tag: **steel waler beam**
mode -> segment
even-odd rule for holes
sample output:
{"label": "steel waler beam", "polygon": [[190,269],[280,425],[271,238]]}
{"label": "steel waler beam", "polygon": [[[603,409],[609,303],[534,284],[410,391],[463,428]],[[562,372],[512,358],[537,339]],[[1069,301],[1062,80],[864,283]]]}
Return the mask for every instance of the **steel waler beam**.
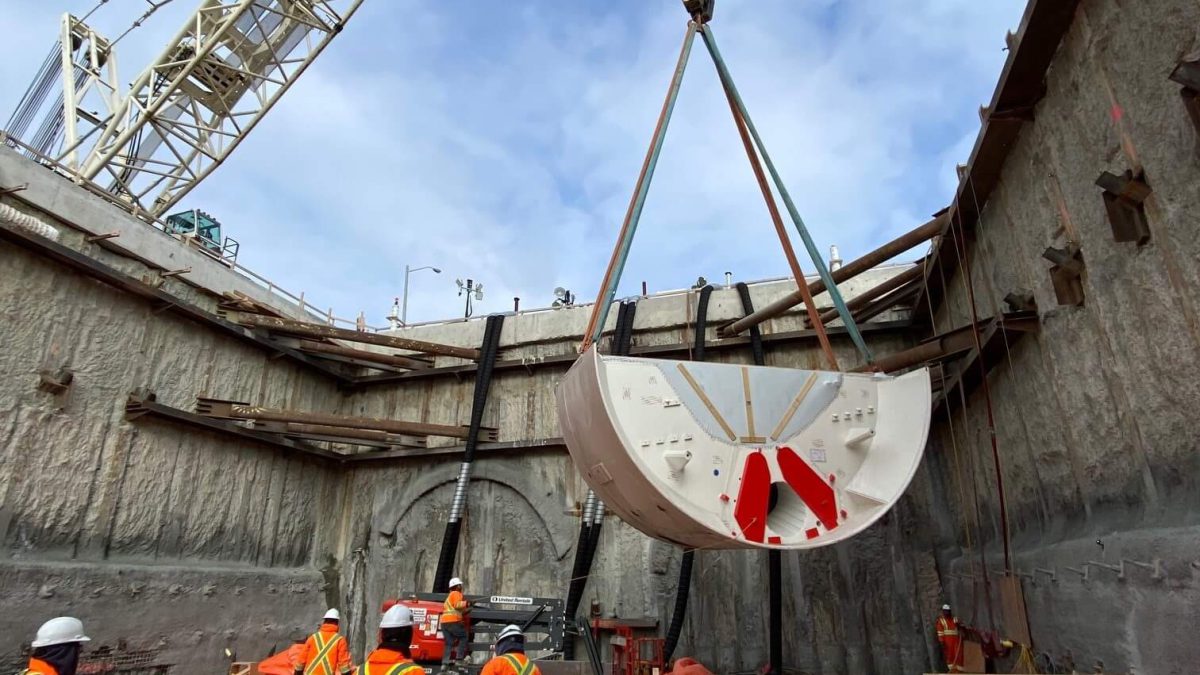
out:
{"label": "steel waler beam", "polygon": [[[846,302],[846,308],[853,313],[894,290],[922,278],[924,270],[922,263],[917,263],[913,268],[893,277],[882,283],[865,291]],[[832,309],[822,313],[819,317],[822,323],[827,323],[840,317],[836,309]]]}
{"label": "steel waler beam", "polygon": [[[943,213],[921,226],[847,264],[830,274],[834,282],[839,283],[854,277],[942,233],[949,221],[947,215]],[[721,328],[719,334],[724,337],[735,335],[782,314],[803,301],[803,293],[798,289],[741,319]],[[827,289],[824,282],[819,279],[808,285],[808,290],[814,297]]]}
{"label": "steel waler beam", "polygon": [[[353,429],[385,431],[397,434],[419,436],[435,436],[465,439],[469,434],[468,427],[411,422],[387,419],[346,416],[323,413],[295,411],[260,407],[237,402],[206,398],[197,398],[196,412],[207,417],[305,424],[312,424]],[[479,439],[487,442],[496,441],[496,429],[481,429]]]}
{"label": "steel waler beam", "polygon": [[308,340],[299,340],[298,347],[302,352],[339,356],[358,361],[366,361],[405,369],[414,370],[428,368],[433,365],[429,360],[418,358],[374,352],[346,347],[340,345]]}
{"label": "steel waler beam", "polygon": [[901,304],[912,301],[924,286],[921,280],[911,282],[903,287],[878,298],[867,306],[853,313],[855,320],[861,323],[868,321],[878,315]]}
{"label": "steel waler beam", "polygon": [[460,347],[369,332],[337,328],[332,326],[253,314],[230,313],[230,320],[245,326],[266,329],[285,334],[309,337],[329,338],[376,345],[410,351],[475,360],[479,359],[479,349]]}

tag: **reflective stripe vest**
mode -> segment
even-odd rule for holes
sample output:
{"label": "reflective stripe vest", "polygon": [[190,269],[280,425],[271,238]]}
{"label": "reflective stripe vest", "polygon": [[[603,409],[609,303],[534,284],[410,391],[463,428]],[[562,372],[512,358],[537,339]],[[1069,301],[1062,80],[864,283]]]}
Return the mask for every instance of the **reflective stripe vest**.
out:
{"label": "reflective stripe vest", "polygon": [[512,667],[513,671],[517,675],[532,675],[536,669],[533,663],[526,657],[524,665],[514,654],[506,654],[501,657]]}
{"label": "reflective stripe vest", "polygon": [[458,591],[451,591],[444,602],[443,611],[440,618],[440,624],[459,622],[462,621],[462,613],[460,606],[464,601],[462,593]]}
{"label": "reflective stripe vest", "polygon": [[956,619],[942,616],[937,619],[936,625],[937,637],[941,639],[950,637],[959,638],[959,632]]}
{"label": "reflective stripe vest", "polygon": [[540,675],[540,670],[526,655],[518,653],[511,653],[495,657],[486,664],[480,675]]}
{"label": "reflective stripe vest", "polygon": [[372,666],[369,662],[363,664],[359,671],[359,675],[425,675],[425,670],[411,661],[406,660],[395,664],[381,665]]}
{"label": "reflective stripe vest", "polygon": [[315,649],[315,653],[304,666],[304,675],[335,675],[338,671],[337,657],[339,644],[344,638],[338,633],[319,631],[312,635],[309,639]]}

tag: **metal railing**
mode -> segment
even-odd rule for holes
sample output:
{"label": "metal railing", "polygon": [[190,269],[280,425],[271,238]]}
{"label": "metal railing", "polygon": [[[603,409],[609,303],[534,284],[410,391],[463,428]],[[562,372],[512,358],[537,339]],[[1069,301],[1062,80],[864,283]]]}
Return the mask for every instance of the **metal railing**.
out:
{"label": "metal railing", "polygon": [[[303,292],[295,294],[279,286],[272,281],[237,262],[239,242],[225,236],[218,252],[193,242],[193,248],[240,275],[265,291],[268,296],[282,300],[298,309],[304,317],[333,326],[345,327],[372,332],[381,332],[388,328],[367,325],[362,315],[354,319],[348,319],[334,315],[332,308],[324,309],[307,301]],[[189,237],[169,232],[164,221],[109,192],[97,184],[80,176],[64,165],[0,129],[0,142],[20,151],[32,160],[50,169],[101,199],[120,208],[145,224],[183,243],[188,244]]]}

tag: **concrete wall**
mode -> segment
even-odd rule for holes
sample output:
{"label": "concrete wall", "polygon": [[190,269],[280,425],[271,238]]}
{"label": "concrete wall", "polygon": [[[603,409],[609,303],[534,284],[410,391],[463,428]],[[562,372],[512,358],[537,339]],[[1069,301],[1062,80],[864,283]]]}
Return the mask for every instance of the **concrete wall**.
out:
{"label": "concrete wall", "polygon": [[[139,386],[153,389],[162,403],[190,409],[197,394],[245,396],[283,406],[320,407],[336,392],[331,384],[199,325],[153,310],[148,304],[7,243],[0,243],[0,424],[0,629],[0,667],[15,668],[19,650],[43,620],[67,612],[82,616],[98,647],[123,642],[132,650],[146,650],[161,663],[190,664],[184,672],[219,672],[225,647],[259,656],[326,605],[324,575],[337,531],[323,526],[341,511],[343,477],[320,464],[221,437],[156,422],[127,423],[123,416],[127,394]],[[69,390],[59,396],[38,389],[38,370],[62,367],[75,374]]]}
{"label": "concrete wall", "polygon": [[[1026,575],[1038,568],[1057,571],[1057,583],[1044,573],[1023,580],[1033,637],[1045,661],[1086,670],[1101,662],[1106,672],[1194,673],[1200,643],[1175,639],[1177,628],[1200,620],[1195,573],[1200,542],[1198,487],[1200,456],[1194,420],[1200,393],[1200,331],[1196,306],[1200,288],[1200,245],[1196,236],[1200,199],[1200,163],[1195,132],[1168,75],[1182,56],[1200,47],[1200,5],[1191,0],[1162,0],[1150,3],[1086,0],[1081,7],[1047,78],[1048,91],[1006,162],[1000,185],[985,208],[972,254],[973,281],[981,316],[995,313],[1009,291],[1033,292],[1040,309],[1040,332],[1023,340],[991,374],[990,383],[1015,564]],[[966,412],[938,420],[930,465],[946,488],[938,494],[943,566],[976,578],[955,577],[952,586],[963,619],[989,625],[978,561],[981,545],[993,570],[1003,567],[998,496],[982,392],[975,393]],[[1145,206],[1153,238],[1144,246],[1114,242],[1096,179],[1103,170],[1118,174],[1143,168],[1154,192]],[[1058,307],[1042,250],[1078,242],[1087,266],[1083,307]],[[942,329],[967,323],[969,307],[962,277],[955,275],[937,321]],[[1124,558],[1146,562],[1161,558],[1167,578],[1155,581],[1149,571],[1130,566],[1124,581],[1103,567],[1089,566],[1087,580],[1065,568],[1083,569],[1088,560],[1114,565]]]}

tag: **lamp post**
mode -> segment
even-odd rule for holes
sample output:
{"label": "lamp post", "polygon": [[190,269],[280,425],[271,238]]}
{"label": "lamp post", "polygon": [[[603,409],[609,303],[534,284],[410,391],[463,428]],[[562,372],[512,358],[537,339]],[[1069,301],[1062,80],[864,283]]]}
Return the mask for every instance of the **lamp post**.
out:
{"label": "lamp post", "polygon": [[409,277],[411,273],[427,269],[431,270],[436,274],[441,274],[441,269],[431,266],[424,266],[415,268],[411,268],[407,264],[405,267],[405,274],[403,290],[403,297],[401,313],[401,324],[407,327],[407,307],[409,284]]}

